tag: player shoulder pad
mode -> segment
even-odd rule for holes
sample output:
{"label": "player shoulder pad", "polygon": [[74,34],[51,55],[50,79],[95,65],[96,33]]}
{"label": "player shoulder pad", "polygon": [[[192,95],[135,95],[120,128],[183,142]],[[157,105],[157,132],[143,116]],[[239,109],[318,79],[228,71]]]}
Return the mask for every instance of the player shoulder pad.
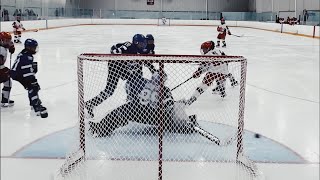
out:
{"label": "player shoulder pad", "polygon": [[132,45],[132,43],[128,41],[124,43],[123,46],[124,46],[128,47]]}

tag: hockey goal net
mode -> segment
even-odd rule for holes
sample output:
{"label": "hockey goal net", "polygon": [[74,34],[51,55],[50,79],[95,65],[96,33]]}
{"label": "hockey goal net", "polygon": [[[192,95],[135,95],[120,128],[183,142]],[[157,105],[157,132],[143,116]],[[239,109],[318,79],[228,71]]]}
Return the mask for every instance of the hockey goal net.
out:
{"label": "hockey goal net", "polygon": [[162,18],[158,18],[157,25],[160,26],[170,26],[171,24],[171,19],[169,18],[164,18],[166,17]]}
{"label": "hockey goal net", "polygon": [[[244,132],[245,87],[247,62],[245,58],[240,56],[220,56],[216,57],[208,56],[166,55],[121,55],[99,54],[80,54],[78,60],[79,124],[76,126],[72,151],[67,155],[66,160],[59,170],[56,179],[73,179],[100,180],[108,178],[115,180],[169,180],[184,179],[188,180],[209,179],[241,179],[245,180],[258,178],[258,172],[255,164],[246,157],[243,138]],[[213,64],[214,72],[207,68],[199,78],[192,75],[199,69],[199,65],[208,65]],[[231,76],[226,74],[221,75],[219,68],[222,64],[227,64],[228,72],[238,83],[230,82]],[[211,83],[206,91],[203,84],[208,82],[208,78]],[[193,94],[202,94],[190,103]],[[150,63],[156,71],[150,70]],[[223,89],[226,96],[222,95]]]}

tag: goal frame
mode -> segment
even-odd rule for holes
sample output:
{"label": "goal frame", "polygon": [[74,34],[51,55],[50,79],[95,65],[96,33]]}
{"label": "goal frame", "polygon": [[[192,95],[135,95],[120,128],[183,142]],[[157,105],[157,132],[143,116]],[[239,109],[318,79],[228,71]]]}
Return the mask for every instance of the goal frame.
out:
{"label": "goal frame", "polygon": [[[171,63],[197,63],[221,61],[228,63],[231,62],[237,62],[241,63],[240,70],[240,87],[238,116],[236,142],[237,140],[236,149],[237,147],[236,156],[236,162],[240,164],[244,164],[241,159],[243,156],[243,144],[244,122],[245,96],[246,73],[247,65],[247,59],[242,56],[213,56],[191,55],[133,55],[125,54],[121,55],[109,54],[103,54],[85,53],[79,55],[77,61],[78,75],[77,73],[78,81],[78,115],[79,121],[78,125],[79,131],[79,149],[81,153],[81,157],[75,160],[71,164],[67,164],[67,173],[71,172],[73,168],[83,161],[86,161],[86,135],[85,114],[84,85],[84,80],[83,73],[78,73],[83,71],[83,65],[84,61],[109,62],[113,62],[112,57],[116,57],[121,60],[128,62],[144,62],[157,63],[159,64],[160,84],[160,92],[164,92],[164,80],[162,74],[164,74],[164,64]],[[158,135],[158,141],[158,180],[162,180],[163,146],[163,116],[159,118]],[[160,102],[160,114],[163,113],[164,106],[163,101],[160,101],[164,98],[161,94],[159,98]],[[165,61],[160,59],[167,59],[169,57],[172,59],[169,61]],[[60,172],[66,170],[60,169]],[[111,57],[108,59],[106,58]]]}
{"label": "goal frame", "polygon": [[171,26],[171,18],[166,18],[167,23],[165,24],[162,23],[162,18],[158,18],[157,21],[157,26]]}

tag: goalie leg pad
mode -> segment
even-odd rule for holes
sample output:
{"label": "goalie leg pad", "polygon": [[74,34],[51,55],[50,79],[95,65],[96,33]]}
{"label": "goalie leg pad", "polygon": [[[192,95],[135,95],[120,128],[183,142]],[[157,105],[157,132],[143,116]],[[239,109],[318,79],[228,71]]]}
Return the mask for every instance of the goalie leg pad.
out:
{"label": "goalie leg pad", "polygon": [[90,122],[89,121],[90,130],[92,134],[92,135],[100,137],[107,137],[111,135],[117,128],[122,127],[128,124],[130,118],[132,114],[128,112],[133,112],[129,110],[131,104],[127,103],[128,104],[125,104],[112,111],[99,122],[98,123]]}

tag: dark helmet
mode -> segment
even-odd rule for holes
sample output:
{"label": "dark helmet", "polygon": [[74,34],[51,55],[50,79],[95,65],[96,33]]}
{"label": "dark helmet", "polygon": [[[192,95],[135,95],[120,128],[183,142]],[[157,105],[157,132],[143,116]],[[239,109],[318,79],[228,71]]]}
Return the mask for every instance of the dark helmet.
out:
{"label": "dark helmet", "polygon": [[135,34],[133,37],[133,41],[132,39],[133,44],[137,44],[141,42],[145,42],[145,36],[141,34]]}
{"label": "dark helmet", "polygon": [[143,49],[145,48],[147,43],[146,44],[146,39],[144,35],[140,34],[135,34],[133,37],[133,41],[132,39],[133,44],[137,46],[139,49]]}
{"label": "dark helmet", "polygon": [[222,25],[225,24],[225,19],[222,17],[220,20]]}
{"label": "dark helmet", "polygon": [[147,34],[146,37],[147,40],[154,40],[154,38],[152,34]]}
{"label": "dark helmet", "polygon": [[35,54],[38,50],[38,42],[34,39],[26,39],[25,44],[24,42],[25,49],[26,49],[32,53],[33,54]]}

